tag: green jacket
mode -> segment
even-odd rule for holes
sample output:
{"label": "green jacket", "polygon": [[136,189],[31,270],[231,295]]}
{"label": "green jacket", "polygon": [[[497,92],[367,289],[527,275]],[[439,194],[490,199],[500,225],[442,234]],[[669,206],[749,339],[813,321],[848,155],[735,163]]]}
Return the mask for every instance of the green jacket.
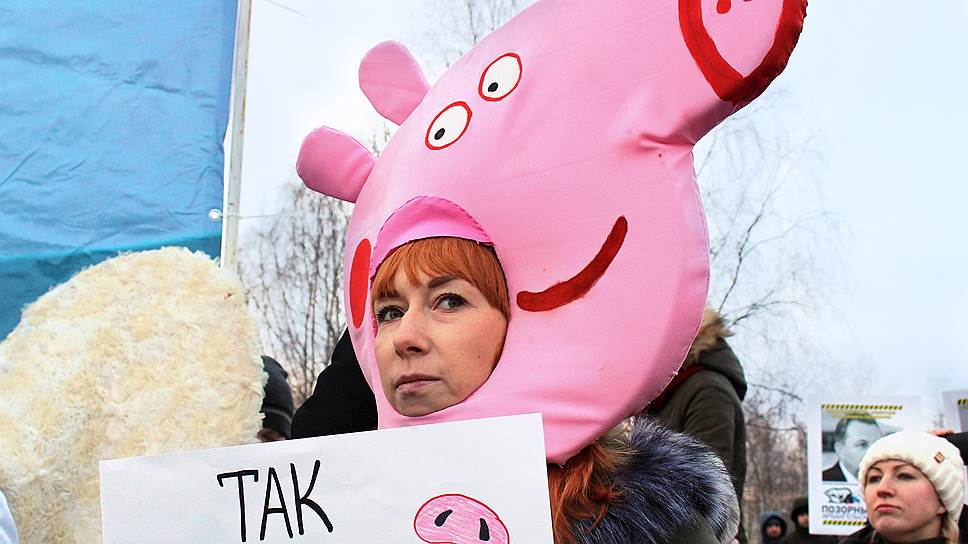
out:
{"label": "green jacket", "polygon": [[[649,413],[671,429],[688,435],[708,445],[720,456],[732,478],[737,497],[742,497],[746,474],[746,432],[744,415],[740,404],[746,393],[747,387],[743,370],[736,356],[724,339],[720,338],[712,348],[699,354],[696,364],[700,370],[695,370],[674,390],[669,392],[662,406],[648,409]],[[745,534],[742,534],[741,542],[745,542]]]}

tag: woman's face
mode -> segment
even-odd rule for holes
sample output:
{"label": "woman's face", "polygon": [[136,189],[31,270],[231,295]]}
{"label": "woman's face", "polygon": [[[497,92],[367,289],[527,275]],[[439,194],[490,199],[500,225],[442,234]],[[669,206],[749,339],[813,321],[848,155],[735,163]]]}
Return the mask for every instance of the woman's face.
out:
{"label": "woman's face", "polygon": [[940,536],[941,522],[940,516],[946,512],[931,483],[921,471],[909,463],[897,460],[885,460],[874,464],[867,473],[864,497],[869,519],[874,529],[893,542],[912,542]]}
{"label": "woman's face", "polygon": [[508,322],[501,312],[492,306],[474,285],[456,276],[431,277],[421,272],[416,286],[412,285],[401,266],[392,280],[393,292],[374,301],[374,312],[378,325],[375,341],[376,358],[383,390],[388,401],[401,415],[421,416],[452,406],[464,400],[487,380],[495,366],[502,349]]}

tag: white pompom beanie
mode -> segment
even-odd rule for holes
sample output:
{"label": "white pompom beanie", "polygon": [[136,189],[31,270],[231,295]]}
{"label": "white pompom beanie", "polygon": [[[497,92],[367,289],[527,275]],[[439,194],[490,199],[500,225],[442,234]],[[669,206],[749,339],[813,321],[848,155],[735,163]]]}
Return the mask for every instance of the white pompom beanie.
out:
{"label": "white pompom beanie", "polygon": [[947,536],[957,526],[965,494],[965,466],[961,458],[960,451],[952,444],[944,439],[925,432],[904,431],[891,434],[879,439],[869,448],[860,464],[859,481],[861,492],[865,489],[867,472],[875,463],[886,460],[898,460],[910,463],[921,471],[932,484],[942,504],[947,511],[943,525]]}

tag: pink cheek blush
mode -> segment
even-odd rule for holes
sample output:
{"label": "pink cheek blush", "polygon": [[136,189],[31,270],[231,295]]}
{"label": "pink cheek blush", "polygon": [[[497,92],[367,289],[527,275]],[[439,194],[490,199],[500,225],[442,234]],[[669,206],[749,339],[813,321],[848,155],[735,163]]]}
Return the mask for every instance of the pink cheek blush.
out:
{"label": "pink cheek blush", "polygon": [[354,327],[358,329],[362,324],[364,317],[368,286],[368,278],[371,249],[369,240],[364,238],[357,246],[352,262],[349,283],[349,290],[350,308]]}

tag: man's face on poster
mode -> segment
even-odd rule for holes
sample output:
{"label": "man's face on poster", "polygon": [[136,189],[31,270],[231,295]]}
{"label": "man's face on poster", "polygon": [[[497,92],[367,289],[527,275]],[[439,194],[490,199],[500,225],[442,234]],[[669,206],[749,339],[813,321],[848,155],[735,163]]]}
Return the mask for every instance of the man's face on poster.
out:
{"label": "man's face on poster", "polygon": [[877,440],[882,437],[881,430],[875,421],[852,421],[846,426],[843,441],[835,442],[834,449],[845,469],[856,477],[859,469],[859,465],[868,448]]}

